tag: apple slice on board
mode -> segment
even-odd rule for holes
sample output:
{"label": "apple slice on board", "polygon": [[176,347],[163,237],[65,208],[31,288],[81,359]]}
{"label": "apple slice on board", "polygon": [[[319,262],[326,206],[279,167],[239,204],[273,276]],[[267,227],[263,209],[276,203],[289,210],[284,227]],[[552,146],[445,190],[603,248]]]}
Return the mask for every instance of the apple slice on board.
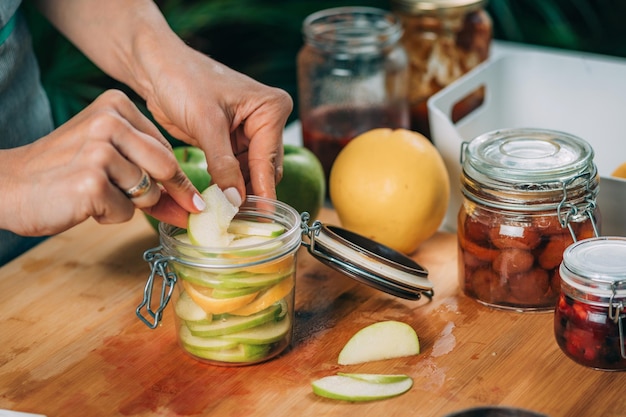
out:
{"label": "apple slice on board", "polygon": [[202,192],[202,197],[206,204],[206,208],[201,213],[193,213],[189,215],[188,224],[188,233],[190,241],[195,245],[206,247],[227,247],[232,241],[234,237],[228,230],[231,221],[238,212],[238,208],[232,205],[218,186],[215,183]]}
{"label": "apple slice on board", "polygon": [[385,375],[375,374],[368,376],[365,374],[339,374],[337,375],[327,376],[317,380],[313,381],[312,385],[314,393],[320,396],[328,398],[356,402],[380,400],[397,396],[406,392],[413,386],[413,380],[409,376],[403,375]]}
{"label": "apple slice on board", "polygon": [[400,357],[410,356],[419,354],[420,350],[419,340],[415,331],[412,327],[405,323],[397,321],[381,321],[363,328],[353,335],[340,352],[338,359],[339,365],[348,365]]}

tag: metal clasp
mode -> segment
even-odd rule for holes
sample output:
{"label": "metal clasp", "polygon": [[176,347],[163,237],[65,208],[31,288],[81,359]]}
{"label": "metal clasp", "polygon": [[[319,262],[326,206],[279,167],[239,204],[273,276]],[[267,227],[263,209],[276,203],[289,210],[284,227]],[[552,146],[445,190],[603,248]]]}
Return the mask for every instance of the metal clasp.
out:
{"label": "metal clasp", "polygon": [[567,227],[572,237],[573,242],[577,242],[578,239],[570,222],[571,218],[581,213],[585,214],[591,222],[595,237],[599,237],[599,231],[594,217],[594,213],[597,206],[594,194],[589,187],[590,181],[587,181],[586,185],[587,193],[585,196],[584,205],[578,206],[574,204],[567,202],[568,198],[567,191],[568,186],[577,179],[586,177],[591,178],[591,173],[582,173],[562,183],[563,187],[563,197],[558,206],[557,207],[557,214],[560,223],[563,228]]}
{"label": "metal clasp", "polygon": [[611,284],[612,293],[609,302],[609,318],[613,320],[618,326],[620,342],[620,351],[622,358],[626,359],[626,355],[625,336],[623,325],[623,318],[624,304],[622,300],[618,303],[614,303],[614,299],[618,286],[625,283],[622,281],[616,281]]}
{"label": "metal clasp", "polygon": [[[163,311],[166,307],[170,299],[177,281],[177,275],[173,272],[167,270],[168,262],[175,259],[172,257],[165,257],[160,253],[162,246],[145,251],[143,256],[144,260],[150,264],[151,272],[145,286],[143,299],[135,311],[137,315],[150,329],[155,329],[158,325],[161,319]],[[159,303],[157,308],[153,310],[152,305],[153,289],[157,275],[163,278],[159,298]],[[141,314],[144,307],[147,315]]]}

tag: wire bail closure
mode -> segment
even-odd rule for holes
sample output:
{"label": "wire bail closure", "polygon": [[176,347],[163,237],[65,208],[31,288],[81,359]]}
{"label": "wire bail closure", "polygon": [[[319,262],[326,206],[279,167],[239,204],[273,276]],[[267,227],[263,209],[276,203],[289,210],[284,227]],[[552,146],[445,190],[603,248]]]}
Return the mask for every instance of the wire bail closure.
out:
{"label": "wire bail closure", "polygon": [[[574,243],[578,241],[577,237],[570,222],[570,218],[582,213],[588,217],[593,229],[595,238],[600,236],[600,234],[593,214],[597,206],[595,197],[593,192],[589,187],[591,177],[590,173],[582,173],[562,183],[563,185],[563,197],[557,207],[557,215],[560,223],[563,228],[567,227],[571,235]],[[587,177],[586,186],[586,192],[584,203],[580,208],[574,204],[567,202],[568,198],[567,191],[568,186],[577,179]]]}
{"label": "wire bail closure", "polygon": [[310,216],[305,212],[301,214],[302,220],[301,226],[303,236],[308,237],[308,243],[303,239],[302,246],[307,247],[309,253],[324,264],[367,285],[392,295],[411,300],[418,300],[423,295],[431,299],[434,295],[433,284],[427,279],[428,271],[408,257],[394,250],[362,236],[338,227],[325,225],[319,221],[315,221],[310,227],[308,223]]}
{"label": "wire bail closure", "polygon": [[[140,320],[153,330],[157,327],[161,319],[163,312],[170,300],[177,280],[177,275],[173,272],[167,270],[168,262],[175,259],[172,257],[166,257],[161,254],[162,246],[144,251],[143,259],[150,264],[151,272],[144,288],[143,300],[137,308],[136,313]],[[154,311],[152,307],[153,291],[156,277],[159,276],[163,279],[160,290],[158,307]],[[147,315],[142,314],[144,307]]]}
{"label": "wire bail closure", "polygon": [[623,320],[624,304],[623,300],[618,303],[614,303],[614,298],[616,294],[617,290],[620,285],[626,284],[626,281],[616,281],[611,284],[611,288],[612,292],[611,296],[609,300],[609,310],[608,317],[616,323],[618,327],[620,340],[620,351],[622,358],[626,359],[625,334],[623,326]]}

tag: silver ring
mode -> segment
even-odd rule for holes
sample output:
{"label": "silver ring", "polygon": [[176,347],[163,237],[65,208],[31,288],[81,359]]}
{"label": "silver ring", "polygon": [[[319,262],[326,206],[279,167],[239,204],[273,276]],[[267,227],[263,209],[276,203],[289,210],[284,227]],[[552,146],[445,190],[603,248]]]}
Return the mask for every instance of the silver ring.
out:
{"label": "silver ring", "polygon": [[137,198],[147,193],[150,188],[152,184],[150,177],[145,170],[142,169],[142,176],[139,182],[134,186],[124,191],[127,197],[131,199]]}

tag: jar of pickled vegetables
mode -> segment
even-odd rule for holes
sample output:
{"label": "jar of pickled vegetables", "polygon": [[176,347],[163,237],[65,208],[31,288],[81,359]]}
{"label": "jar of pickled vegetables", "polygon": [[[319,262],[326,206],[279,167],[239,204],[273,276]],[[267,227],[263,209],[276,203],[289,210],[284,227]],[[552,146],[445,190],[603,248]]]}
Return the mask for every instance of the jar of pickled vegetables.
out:
{"label": "jar of pickled vegetables", "polygon": [[488,306],[519,311],[550,311],[554,309],[560,292],[559,268],[565,248],[575,241],[596,236],[599,232],[599,213],[596,206],[599,178],[593,159],[593,149],[585,140],[563,132],[537,129],[505,129],[484,134],[463,145],[461,187],[464,198],[458,217],[459,276],[461,287],[465,294]]}
{"label": "jar of pickled vegetables", "polygon": [[[391,10],[401,18],[404,29],[403,42],[409,58],[409,97],[411,129],[430,137],[430,126],[428,117],[427,100],[433,95],[488,58],[492,36],[492,20],[484,9],[486,0],[391,0]],[[454,123],[480,105],[484,99],[484,89],[479,89],[469,95],[455,106],[452,116]]]}
{"label": "jar of pickled vegetables", "polygon": [[[176,279],[163,281],[165,292],[172,292],[178,342],[182,349],[195,358],[206,362],[227,365],[251,364],[267,360],[281,353],[290,346],[294,316],[294,296],[296,252],[301,242],[300,216],[294,209],[280,202],[249,195],[234,219],[261,225],[260,230],[235,236],[234,244],[224,247],[198,247],[191,243],[185,230],[163,223],[159,226],[161,247],[147,253],[153,271],[164,277],[170,276]],[[172,290],[178,279],[177,291]]]}
{"label": "jar of pickled vegetables", "polygon": [[565,250],[560,268],[561,286],[561,294],[555,311],[554,330],[558,345],[567,356],[582,365],[592,368],[604,370],[626,370],[626,315],[624,311],[626,300],[626,237],[600,237],[577,242]]}

